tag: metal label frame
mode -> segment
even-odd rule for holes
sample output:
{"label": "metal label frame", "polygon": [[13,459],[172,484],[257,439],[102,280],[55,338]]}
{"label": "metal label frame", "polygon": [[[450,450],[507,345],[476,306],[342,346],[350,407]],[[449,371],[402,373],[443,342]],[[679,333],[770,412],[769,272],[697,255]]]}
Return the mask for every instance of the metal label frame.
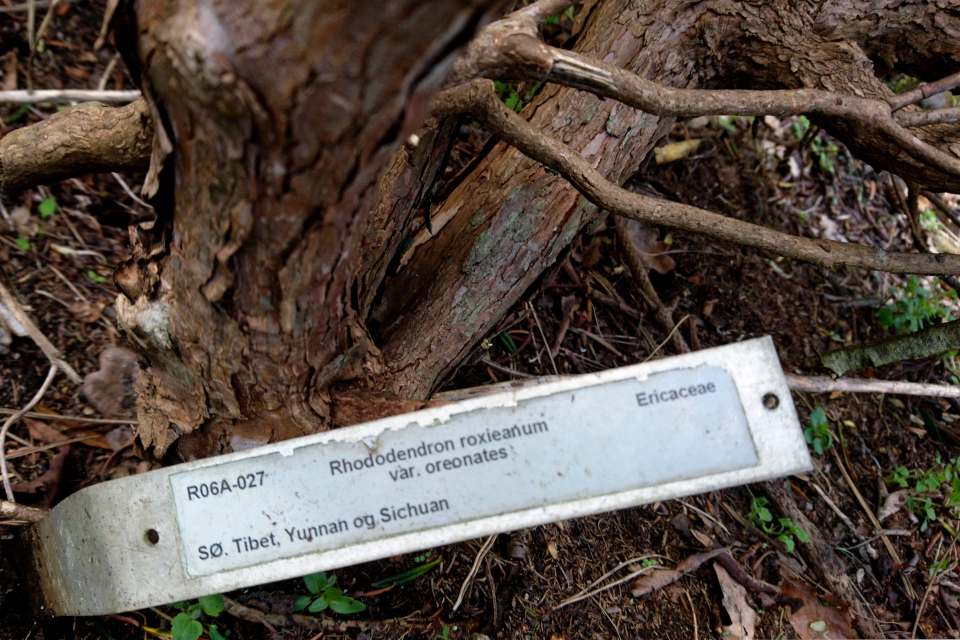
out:
{"label": "metal label frame", "polygon": [[[475,398],[342,429],[170,467],[93,486],[69,496],[27,533],[38,585],[48,613],[59,615],[100,615],[152,606],[342,567],[502,532],[790,475],[811,469],[810,458],[772,339],[767,337],[712,349]],[[291,456],[301,448],[334,443],[371,442],[388,431],[433,424],[438,431],[456,417],[625,380],[645,380],[658,373],[696,368],[706,364],[726,370],[732,378],[756,453],[756,464],[624,490],[392,535],[353,544],[191,577],[187,571],[171,480],[174,476],[271,455]]]}

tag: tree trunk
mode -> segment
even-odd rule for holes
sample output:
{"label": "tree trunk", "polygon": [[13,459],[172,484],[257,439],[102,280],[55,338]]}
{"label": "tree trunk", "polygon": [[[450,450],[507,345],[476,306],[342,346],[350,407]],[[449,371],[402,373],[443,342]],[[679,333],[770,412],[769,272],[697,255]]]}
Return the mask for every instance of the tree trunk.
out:
{"label": "tree trunk", "polygon": [[[186,459],[325,429],[331,425],[331,382],[349,378],[412,399],[428,398],[580,231],[602,214],[564,180],[503,143],[491,144],[432,214],[434,229],[410,238],[419,217],[429,210],[457,122],[432,121],[418,132],[420,140],[394,152],[420,124],[460,45],[469,38],[493,2],[442,3],[394,0],[386,5],[285,0],[266,9],[251,0],[196,5],[185,0],[140,0],[130,17],[138,65],[157,131],[148,188],[157,188],[158,221],[133,230],[134,258],[117,272],[119,318],[145,357],[138,382],[141,442],[161,456],[176,440],[178,457]],[[891,94],[874,72],[875,59],[931,78],[959,69],[957,16],[928,2],[836,0],[815,6],[788,0],[694,3],[677,0],[597,0],[580,6],[576,50],[669,86],[695,88],[818,88],[861,96],[884,97]],[[640,170],[653,147],[667,134],[674,122],[580,91],[548,84],[522,113],[545,134],[563,140],[614,182],[622,184]],[[870,161],[931,186],[957,184],[958,177],[929,171],[899,149],[825,119],[822,124]],[[958,140],[956,124],[923,129],[946,150]],[[372,318],[379,329],[373,340],[365,327]]]}
{"label": "tree trunk", "polygon": [[400,142],[418,127],[455,54],[482,21],[489,1],[458,2],[395,0],[385,3],[288,1],[272,3],[225,1],[199,4],[175,0],[139,0],[134,18],[142,80],[158,130],[152,176],[167,153],[173,153],[160,175],[160,203],[166,188],[172,188],[172,207],[160,206],[159,221],[135,232],[134,259],[117,273],[122,295],[117,315],[145,358],[137,384],[141,442],[161,456],[180,435],[179,457],[189,459],[224,449],[312,433],[329,425],[328,385],[336,379],[378,372],[379,354],[353,310],[353,287],[364,233],[382,173]]}
{"label": "tree trunk", "polygon": [[[383,327],[380,342],[394,392],[410,397],[426,397],[463,361],[585,224],[597,218],[598,212],[562,178],[542,168],[512,147],[497,145],[434,213],[437,222],[450,221],[414,253],[373,314]],[[767,89],[818,88],[861,96],[884,97],[892,94],[874,74],[872,61],[856,43],[836,35],[846,24],[837,21],[837,15],[874,15],[871,2],[837,0],[820,8],[787,0],[742,2],[690,3],[679,0],[606,0],[594,8],[574,49],[668,86],[691,88],[742,88]],[[673,122],[575,90],[549,86],[521,113],[546,134],[560,139],[591,161],[609,180],[622,184],[642,167],[651,149],[665,136]],[[929,171],[884,140],[863,140],[859,133],[825,120],[823,124],[867,160],[881,167],[895,164],[930,176]],[[931,3],[915,3],[941,24],[945,41],[938,49],[958,52],[960,29],[955,16]],[[866,33],[889,40],[897,32],[917,33],[908,17],[884,9],[885,25],[851,30],[852,39]],[[911,69],[926,61],[932,74],[960,69],[960,58],[912,56]],[[945,125],[935,133],[948,149],[956,139],[957,125]]]}

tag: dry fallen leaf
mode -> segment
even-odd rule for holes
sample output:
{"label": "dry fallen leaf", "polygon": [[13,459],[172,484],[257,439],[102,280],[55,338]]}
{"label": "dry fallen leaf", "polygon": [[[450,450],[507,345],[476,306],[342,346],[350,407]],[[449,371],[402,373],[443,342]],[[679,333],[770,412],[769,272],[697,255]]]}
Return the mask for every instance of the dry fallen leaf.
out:
{"label": "dry fallen leaf", "polygon": [[12,49],[0,59],[3,69],[3,79],[0,85],[0,90],[7,91],[12,91],[17,89],[17,62],[16,51]]}
{"label": "dry fallen leaf", "polygon": [[102,351],[100,357],[100,370],[86,376],[81,391],[91,404],[104,416],[120,416],[133,414],[135,408],[136,394],[134,386],[139,372],[136,354],[127,349],[111,346]]}
{"label": "dry fallen leaf", "polygon": [[665,145],[654,149],[655,159],[656,164],[663,164],[679,160],[689,155],[698,149],[702,141],[701,139],[691,139],[684,141]]}
{"label": "dry fallen leaf", "polygon": [[591,268],[597,264],[602,256],[602,250],[603,242],[599,235],[595,235],[588,246],[583,251],[581,262],[582,265],[587,268]]}
{"label": "dry fallen leaf", "polygon": [[909,491],[906,489],[901,489],[888,495],[878,513],[878,521],[882,522],[889,518],[901,510],[907,499]]}
{"label": "dry fallen leaf", "polygon": [[845,638],[854,638],[852,615],[843,604],[838,602],[834,605],[823,605],[817,593],[804,584],[788,579],[783,582],[783,598],[795,598],[803,602],[803,606],[797,610],[788,609],[788,619],[801,640],[839,640]]}
{"label": "dry fallen leaf", "polygon": [[659,240],[659,231],[651,225],[644,222],[630,219],[623,219],[624,226],[627,238],[638,253],[644,266],[661,274],[665,274],[671,271],[675,266],[675,261],[666,253],[669,248],[667,243]]}
{"label": "dry fallen leaf", "polygon": [[11,487],[14,493],[24,493],[35,494],[42,490],[43,496],[43,506],[48,508],[52,504],[60,485],[64,467],[71,450],[70,446],[59,447],[59,452],[50,463],[48,471],[32,481],[14,484]]}
{"label": "dry fallen leaf", "polygon": [[42,421],[24,417],[22,421],[27,425],[30,436],[35,440],[48,444],[57,442],[68,439],[68,435],[64,434],[55,428]]}
{"label": "dry fallen leaf", "polygon": [[10,219],[18,236],[28,239],[33,238],[39,232],[40,224],[30,213],[29,209],[21,205],[10,210]]}
{"label": "dry fallen leaf", "polygon": [[746,601],[747,590],[732,578],[723,567],[715,563],[714,567],[723,595],[723,604],[731,620],[731,624],[724,627],[724,637],[730,640],[753,640],[755,636],[756,614]]}
{"label": "dry fallen leaf", "polygon": [[658,569],[649,574],[640,577],[633,583],[631,592],[634,597],[639,597],[665,587],[680,579],[684,574],[694,571],[707,561],[722,553],[726,553],[728,549],[722,548],[701,554],[696,554],[685,559],[673,569]]}
{"label": "dry fallen leaf", "polygon": [[74,302],[69,307],[71,314],[77,319],[85,323],[95,323],[100,319],[103,311],[107,305],[106,301],[98,301],[91,302]]}

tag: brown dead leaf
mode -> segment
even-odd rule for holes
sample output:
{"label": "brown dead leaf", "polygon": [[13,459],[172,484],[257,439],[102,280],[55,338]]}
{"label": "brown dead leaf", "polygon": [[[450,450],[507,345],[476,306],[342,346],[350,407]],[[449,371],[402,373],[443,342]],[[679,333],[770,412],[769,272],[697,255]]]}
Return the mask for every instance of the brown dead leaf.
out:
{"label": "brown dead leaf", "polygon": [[3,79],[0,85],[0,90],[7,91],[12,91],[17,89],[17,62],[16,51],[12,49],[2,57],[0,57],[0,62],[3,68]]}
{"label": "brown dead leaf", "polygon": [[815,591],[802,583],[788,579],[783,582],[782,589],[784,598],[796,598],[803,602],[803,606],[797,610],[789,607],[788,619],[801,640],[838,640],[842,638],[854,638],[852,615],[842,603],[827,605],[823,604]]}
{"label": "brown dead leaf", "polygon": [[47,423],[37,420],[24,417],[22,420],[27,426],[31,437],[35,440],[48,444],[55,443],[69,438],[69,436],[61,432]]}
{"label": "brown dead leaf", "polygon": [[644,266],[661,274],[666,274],[675,268],[675,261],[665,253],[669,248],[668,244],[659,240],[659,231],[654,227],[644,222],[625,218],[623,222],[627,238],[637,251]]}
{"label": "brown dead leaf", "polygon": [[17,235],[24,238],[30,239],[37,235],[40,226],[39,223],[26,207],[18,206],[10,210],[10,218],[14,226]]}
{"label": "brown dead leaf", "polygon": [[603,243],[601,238],[597,235],[595,235],[588,246],[584,249],[581,261],[582,265],[587,268],[591,268],[597,264],[602,256],[602,247]]}
{"label": "brown dead leaf", "polygon": [[71,450],[70,446],[59,447],[59,453],[50,463],[48,471],[32,481],[14,484],[11,487],[14,493],[21,493],[36,494],[41,491],[43,495],[43,506],[49,508],[55,497],[60,485],[64,467]]}
{"label": "brown dead leaf", "polygon": [[139,371],[136,354],[128,349],[111,346],[104,349],[100,356],[100,370],[86,376],[81,391],[90,403],[105,416],[119,416],[130,415],[134,413],[136,398],[135,384]]}
{"label": "brown dead leaf", "polygon": [[756,613],[748,604],[746,598],[747,593],[745,588],[733,579],[721,565],[714,563],[714,567],[723,595],[723,604],[731,620],[731,624],[724,627],[724,636],[730,640],[755,640]]}
{"label": "brown dead leaf", "polygon": [[726,553],[727,549],[723,548],[704,553],[692,555],[681,562],[673,569],[662,569],[656,570],[649,574],[639,577],[632,585],[632,597],[639,597],[665,587],[680,579],[684,574],[694,571],[707,561],[722,553]]}
{"label": "brown dead leaf", "polygon": [[902,509],[906,502],[909,490],[905,489],[901,489],[888,495],[878,513],[878,521],[882,522],[891,517]]}
{"label": "brown dead leaf", "polygon": [[103,311],[107,305],[106,301],[98,300],[93,302],[74,302],[69,306],[69,310],[74,317],[84,323],[95,323],[100,319]]}

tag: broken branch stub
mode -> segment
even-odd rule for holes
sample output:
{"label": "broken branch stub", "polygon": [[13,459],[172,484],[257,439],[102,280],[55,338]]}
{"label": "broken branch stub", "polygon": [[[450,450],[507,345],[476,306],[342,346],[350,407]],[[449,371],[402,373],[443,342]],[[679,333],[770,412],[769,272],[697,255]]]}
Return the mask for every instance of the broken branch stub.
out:
{"label": "broken branch stub", "polygon": [[147,169],[149,161],[154,130],[147,106],[142,98],[124,107],[111,107],[98,103],[85,103],[58,113],[39,123],[12,131],[0,140],[0,192],[11,193],[42,184],[46,184],[91,173]]}

